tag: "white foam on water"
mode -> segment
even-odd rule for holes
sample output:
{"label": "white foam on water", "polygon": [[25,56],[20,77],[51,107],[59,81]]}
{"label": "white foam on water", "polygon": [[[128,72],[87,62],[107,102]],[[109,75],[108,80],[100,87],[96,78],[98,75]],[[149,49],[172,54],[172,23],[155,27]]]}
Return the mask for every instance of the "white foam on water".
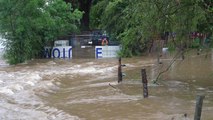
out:
{"label": "white foam on water", "polygon": [[213,90],[208,90],[207,93],[213,93]]}
{"label": "white foam on water", "polygon": [[46,64],[49,65],[55,65],[57,63],[53,61],[50,61]]}
{"label": "white foam on water", "polygon": [[138,66],[131,64],[125,64],[128,68],[133,67],[138,67]]}
{"label": "white foam on water", "polygon": [[24,87],[19,84],[15,84],[7,87],[9,88],[13,91],[17,91],[24,90]]}
{"label": "white foam on water", "polygon": [[23,70],[12,72],[0,72],[0,76],[3,78],[0,78],[0,96],[6,101],[8,100],[13,101],[12,103],[8,102],[1,103],[0,106],[0,115],[1,113],[0,119],[4,120],[5,119],[11,119],[32,120],[54,120],[52,119],[59,120],[65,119],[74,120],[81,120],[77,116],[73,116],[65,112],[52,107],[44,108],[43,110],[39,109],[34,109],[35,106],[39,104],[43,104],[41,99],[37,96],[34,94],[39,94],[45,91],[45,90],[49,90],[50,91],[57,87],[54,83],[54,80],[50,80],[44,81],[42,77],[46,74],[45,73],[34,70],[29,69],[28,71],[21,71]]}
{"label": "white foam on water", "polygon": [[1,108],[0,111],[1,116],[0,117],[1,120],[80,120],[80,118],[79,117],[70,115],[62,111],[52,107],[46,106],[41,105],[41,107],[37,109],[34,109],[28,108],[24,106],[17,106],[16,104],[12,104],[4,103],[4,105],[1,104],[0,107]]}
{"label": "white foam on water", "polygon": [[89,62],[85,64],[89,65],[93,65],[95,63],[93,62]]}
{"label": "white foam on water", "polygon": [[[37,95],[41,96],[46,93],[52,92],[56,92],[61,84],[59,79],[56,78],[66,75],[70,75],[72,77],[73,74],[88,75],[86,74],[97,76],[97,74],[108,74],[104,76],[105,77],[109,77],[113,74],[117,73],[110,73],[118,68],[116,66],[96,65],[92,62],[88,62],[86,66],[83,66],[79,64],[75,65],[71,64],[72,65],[63,65],[57,66],[58,62],[51,61],[44,64],[36,64],[35,68],[27,65],[27,64],[16,67],[17,66],[10,66],[11,68],[6,71],[0,71],[0,96],[4,98],[5,100],[10,99],[13,101],[12,104],[7,102],[0,104],[0,115],[1,113],[0,119],[17,119],[30,120],[37,119],[39,120],[60,119],[79,120],[80,118],[71,115],[57,109],[53,107],[43,107],[43,109],[34,109],[34,107],[40,104],[43,104],[43,102]],[[126,98],[124,97],[109,96],[112,100],[121,99],[126,100],[131,99],[135,99],[133,98],[127,96]],[[108,86],[110,84],[107,82],[98,84],[100,83],[90,85],[90,87]],[[98,98],[90,101],[106,101],[103,99],[108,99],[103,97]],[[102,78],[103,76],[99,76],[101,77],[96,79]],[[116,83],[110,83],[114,85]],[[42,65],[42,67],[38,66]],[[85,100],[80,100],[83,101]]]}
{"label": "white foam on water", "polygon": [[0,93],[5,95],[10,96],[16,94],[16,93],[24,91],[29,89],[33,89],[33,88],[38,82],[42,80],[42,79],[38,72],[34,71],[23,71],[19,70],[21,71],[9,72],[0,72],[1,79],[0,82]]}
{"label": "white foam on water", "polygon": [[118,83],[116,82],[103,82],[101,83],[89,84],[88,87],[102,87],[111,85],[115,86],[113,85],[118,85]]}
{"label": "white foam on water", "polygon": [[4,83],[1,79],[0,81],[0,85]]}
{"label": "white foam on water", "polygon": [[[62,74],[60,73],[67,74],[71,74],[69,73],[75,74],[79,74],[84,75],[88,74],[92,75],[95,74],[93,75],[100,74],[105,74],[109,75],[109,73],[110,73],[116,69],[118,68],[116,66],[112,67],[103,67],[103,68],[99,66],[95,66],[83,67],[78,67],[78,64],[77,67],[75,65],[73,69],[66,69],[66,68],[62,71],[57,71],[57,74]],[[51,72],[53,72],[52,70]]]}
{"label": "white foam on water", "polygon": [[199,87],[195,89],[200,90],[202,91],[207,89],[205,88]]}
{"label": "white foam on water", "polygon": [[83,74],[81,73],[89,74],[94,73],[99,71],[95,68],[93,67],[88,67],[86,68],[78,69],[73,71],[73,73],[80,73]]}
{"label": "white foam on water", "polygon": [[2,87],[4,88],[0,88],[0,93],[6,95],[13,95],[14,93],[12,90],[7,88],[8,87]]}
{"label": "white foam on water", "polygon": [[31,86],[35,86],[35,83],[31,81],[27,81],[26,84],[29,84]]}

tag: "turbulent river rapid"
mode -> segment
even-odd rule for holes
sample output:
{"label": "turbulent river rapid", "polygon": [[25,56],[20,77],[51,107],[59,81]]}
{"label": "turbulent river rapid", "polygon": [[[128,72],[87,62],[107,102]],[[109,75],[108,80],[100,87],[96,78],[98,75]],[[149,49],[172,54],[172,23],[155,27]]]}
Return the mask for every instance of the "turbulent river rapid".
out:
{"label": "turbulent river rapid", "polygon": [[[213,120],[213,58],[210,54],[207,58],[202,54],[200,55],[190,55],[183,61],[178,59],[165,74],[162,75],[158,85],[153,84],[153,80],[157,78],[158,73],[167,67],[172,59],[168,58],[164,58],[161,65],[157,64],[157,59],[154,57],[142,57],[122,59],[122,63],[127,65],[123,67],[123,71],[126,75],[123,80],[123,82],[118,84],[117,82],[118,58],[108,59],[73,59],[69,60],[63,59],[50,59],[34,60],[18,65],[7,65],[4,60],[0,60],[0,120],[193,120],[196,100],[195,99],[197,95],[205,95],[202,112],[202,120]],[[140,71],[142,68],[146,68],[147,72],[149,96],[148,98],[143,98],[143,92]]]}

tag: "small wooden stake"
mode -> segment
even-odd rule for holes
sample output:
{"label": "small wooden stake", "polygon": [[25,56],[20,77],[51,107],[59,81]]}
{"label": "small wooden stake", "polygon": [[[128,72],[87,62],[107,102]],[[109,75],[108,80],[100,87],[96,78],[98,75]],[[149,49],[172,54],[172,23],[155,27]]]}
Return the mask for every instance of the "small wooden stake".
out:
{"label": "small wooden stake", "polygon": [[196,106],[195,111],[194,120],[200,120],[201,116],[202,109],[203,99],[206,97],[204,96],[197,96],[196,99]]}
{"label": "small wooden stake", "polygon": [[121,65],[122,67],[121,62],[121,58],[119,57],[118,72],[118,83],[122,82],[122,72]]}
{"label": "small wooden stake", "polygon": [[142,77],[143,89],[143,94],[144,98],[147,98],[148,96],[148,86],[147,85],[148,81],[147,83],[146,69],[142,69],[141,72]]}

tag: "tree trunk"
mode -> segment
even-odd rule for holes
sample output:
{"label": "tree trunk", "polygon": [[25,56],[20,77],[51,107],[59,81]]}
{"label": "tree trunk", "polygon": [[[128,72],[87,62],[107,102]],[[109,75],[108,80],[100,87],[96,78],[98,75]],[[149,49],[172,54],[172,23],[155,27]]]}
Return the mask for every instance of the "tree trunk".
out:
{"label": "tree trunk", "polygon": [[78,0],[63,0],[67,3],[71,3],[72,8],[76,9],[77,7],[78,9],[78,4],[79,4]]}
{"label": "tree trunk", "polygon": [[92,4],[92,0],[63,0],[67,3],[71,3],[74,8],[78,8],[79,10],[84,12],[83,16],[81,20],[81,29],[85,30],[89,30],[90,16],[90,9]]}
{"label": "tree trunk", "polygon": [[89,30],[90,16],[90,11],[92,0],[79,0],[79,9],[80,11],[84,11],[83,18],[81,20],[81,28],[84,30]]}

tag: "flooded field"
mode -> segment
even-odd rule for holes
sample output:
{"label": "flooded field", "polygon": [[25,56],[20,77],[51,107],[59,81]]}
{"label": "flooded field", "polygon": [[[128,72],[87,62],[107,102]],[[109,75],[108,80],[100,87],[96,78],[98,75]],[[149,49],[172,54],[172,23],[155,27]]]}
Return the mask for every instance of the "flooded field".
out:
{"label": "flooded field", "polygon": [[[118,84],[117,81],[118,59],[83,59],[61,60],[57,59],[35,60],[26,63],[13,66],[6,65],[3,61],[0,65],[0,119],[3,120],[74,120],[193,120],[195,108],[195,99],[197,95],[205,95],[202,113],[202,120],[213,120],[213,113],[213,58],[210,54],[207,58],[203,55],[190,55],[183,61],[178,59],[171,67],[169,71],[162,75],[160,80],[158,81],[159,85],[153,84],[153,80],[155,80],[159,72],[166,68],[169,64],[171,60],[170,58],[165,58],[161,60],[163,64],[159,65],[155,57],[142,57],[122,59],[122,63],[127,65],[123,67],[123,71],[126,75],[123,80],[123,82]],[[144,100],[140,71],[144,67],[147,71],[149,97]]]}

